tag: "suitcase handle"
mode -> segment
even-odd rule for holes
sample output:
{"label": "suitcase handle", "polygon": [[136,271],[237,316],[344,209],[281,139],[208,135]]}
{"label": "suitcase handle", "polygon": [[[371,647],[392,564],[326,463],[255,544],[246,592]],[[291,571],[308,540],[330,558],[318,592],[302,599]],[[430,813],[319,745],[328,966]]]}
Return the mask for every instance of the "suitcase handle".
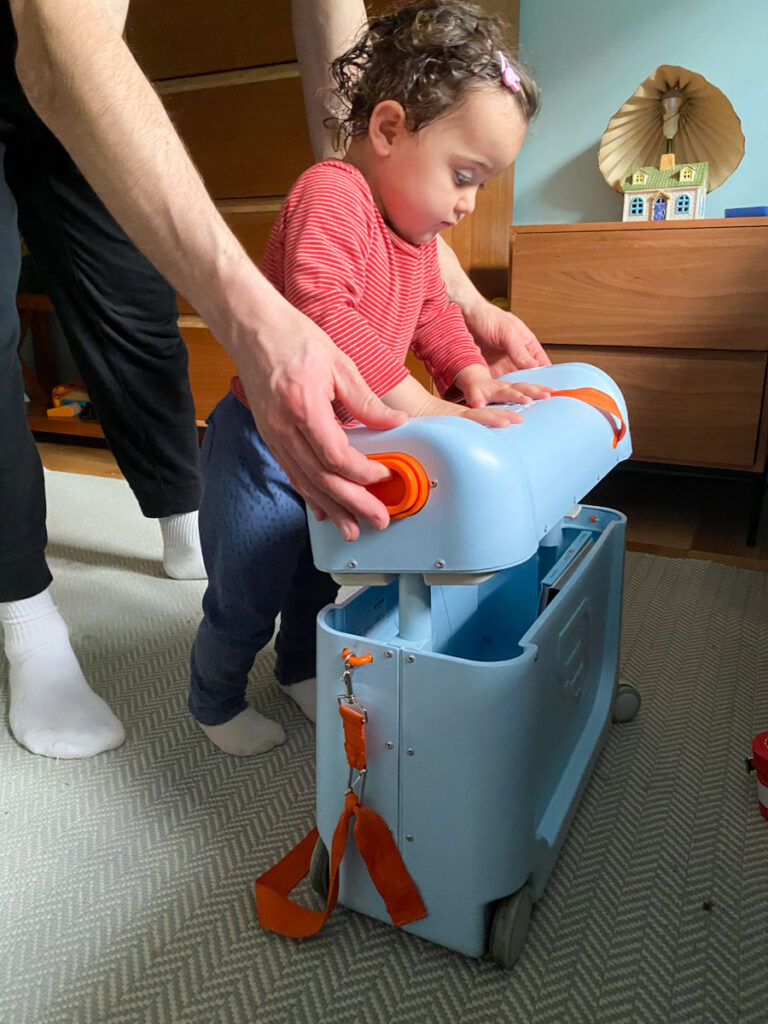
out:
{"label": "suitcase handle", "polygon": [[[615,449],[619,442],[626,434],[626,423],[623,415],[616,401],[608,394],[600,390],[592,388],[579,388],[575,389],[555,390],[550,391],[550,397],[567,397],[579,400],[594,407],[608,416],[612,425],[614,433],[612,445]],[[614,418],[618,420],[618,427],[614,421]]]}

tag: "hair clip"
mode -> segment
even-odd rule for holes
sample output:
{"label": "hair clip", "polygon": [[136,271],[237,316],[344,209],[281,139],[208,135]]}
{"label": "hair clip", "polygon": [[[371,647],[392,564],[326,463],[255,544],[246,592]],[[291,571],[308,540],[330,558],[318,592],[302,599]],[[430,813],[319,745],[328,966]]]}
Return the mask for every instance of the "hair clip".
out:
{"label": "hair clip", "polygon": [[501,78],[503,83],[514,92],[520,91],[521,87],[521,81],[518,74],[511,65],[506,56],[499,50],[497,53],[501,66]]}

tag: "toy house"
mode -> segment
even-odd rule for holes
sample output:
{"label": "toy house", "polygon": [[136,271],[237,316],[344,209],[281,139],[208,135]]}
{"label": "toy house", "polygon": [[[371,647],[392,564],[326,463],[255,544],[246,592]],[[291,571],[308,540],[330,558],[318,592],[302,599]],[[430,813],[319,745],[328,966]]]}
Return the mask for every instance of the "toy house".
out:
{"label": "toy house", "polygon": [[638,167],[630,169],[622,184],[622,190],[624,194],[623,221],[691,220],[703,217],[708,180],[708,166],[706,162],[683,164],[676,164],[674,154],[663,154],[658,167]]}

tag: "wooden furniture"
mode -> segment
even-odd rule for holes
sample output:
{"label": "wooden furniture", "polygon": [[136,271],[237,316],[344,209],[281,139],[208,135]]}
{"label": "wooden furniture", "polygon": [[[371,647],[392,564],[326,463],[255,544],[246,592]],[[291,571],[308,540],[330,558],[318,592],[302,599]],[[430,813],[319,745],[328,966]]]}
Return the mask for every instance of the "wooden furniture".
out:
{"label": "wooden furniture", "polygon": [[553,362],[586,361],[601,367],[617,381],[628,402],[635,460],[764,474],[768,439],[768,218],[737,218],[683,222],[617,223],[520,226],[511,228],[510,296],[512,310],[536,332]]}

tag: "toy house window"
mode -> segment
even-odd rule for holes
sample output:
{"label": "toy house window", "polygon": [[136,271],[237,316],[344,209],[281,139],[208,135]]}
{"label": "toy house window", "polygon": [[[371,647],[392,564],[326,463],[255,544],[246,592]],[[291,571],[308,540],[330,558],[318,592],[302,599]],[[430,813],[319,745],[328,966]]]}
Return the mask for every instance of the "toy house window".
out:
{"label": "toy house window", "polygon": [[639,184],[644,184],[646,180],[646,174],[641,171],[636,171],[633,175],[632,183],[636,185]]}
{"label": "toy house window", "polygon": [[636,196],[631,199],[630,206],[630,216],[640,216],[644,214],[645,204],[643,197]]}
{"label": "toy house window", "polygon": [[694,173],[692,167],[684,167],[680,173],[680,181],[692,181],[694,177]]}
{"label": "toy house window", "polygon": [[690,213],[691,205],[690,194],[682,194],[677,197],[675,212],[679,215],[686,215]]}

